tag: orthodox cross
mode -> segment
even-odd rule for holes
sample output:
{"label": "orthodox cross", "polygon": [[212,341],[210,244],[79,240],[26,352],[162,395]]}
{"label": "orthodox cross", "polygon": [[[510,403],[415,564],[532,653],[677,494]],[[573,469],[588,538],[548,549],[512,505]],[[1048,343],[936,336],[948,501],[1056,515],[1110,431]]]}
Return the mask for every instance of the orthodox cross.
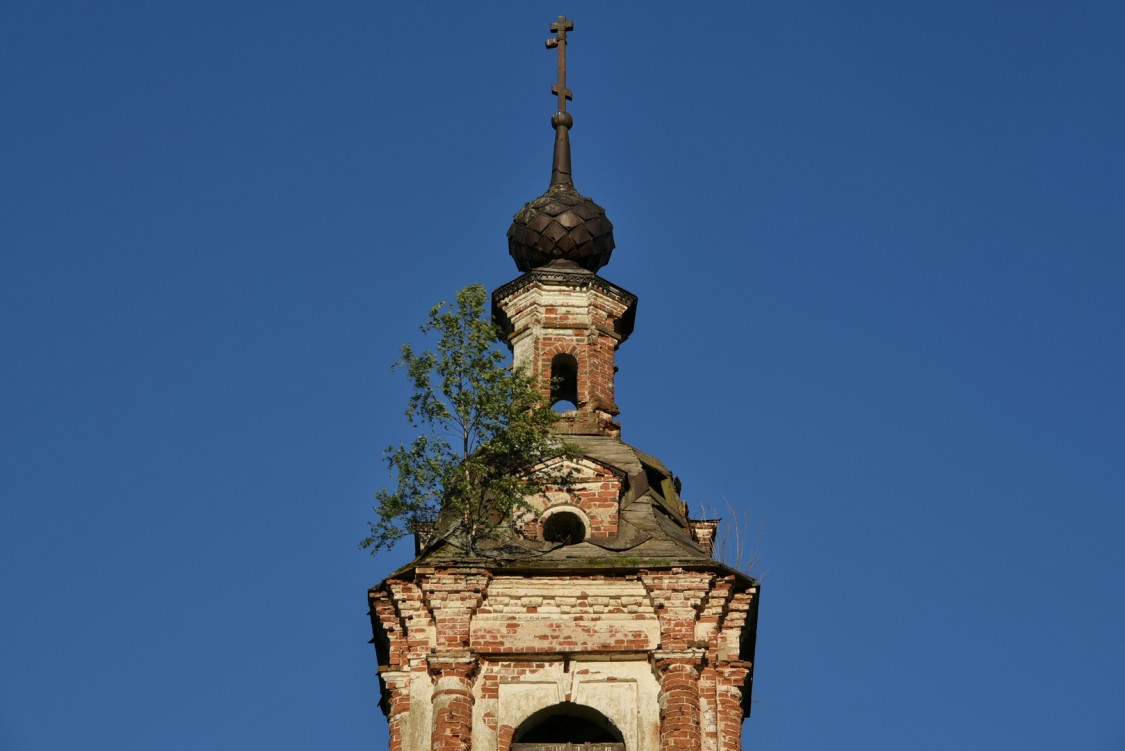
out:
{"label": "orthodox cross", "polygon": [[558,35],[545,41],[548,49],[558,47],[558,83],[552,85],[551,89],[553,93],[558,95],[558,112],[566,112],[566,101],[572,99],[572,91],[566,88],[566,60],[565,53],[567,41],[567,32],[573,30],[574,26],[572,21],[563,16],[559,16],[557,21],[551,24],[550,30]]}

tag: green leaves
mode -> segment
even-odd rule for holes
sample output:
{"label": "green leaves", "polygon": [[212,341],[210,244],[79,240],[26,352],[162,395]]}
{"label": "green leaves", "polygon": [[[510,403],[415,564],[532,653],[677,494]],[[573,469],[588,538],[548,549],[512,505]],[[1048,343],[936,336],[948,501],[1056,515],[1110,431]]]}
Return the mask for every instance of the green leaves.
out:
{"label": "green leaves", "polygon": [[538,383],[526,373],[506,367],[507,355],[496,346],[500,332],[485,315],[487,296],[484,286],[475,283],[459,291],[454,305],[442,302],[432,308],[420,330],[437,343],[433,349],[417,352],[406,344],[396,365],[405,369],[414,389],[405,412],[409,424],[423,432],[410,444],[387,448],[386,463],[398,480],[393,492],[384,488],[376,493],[375,520],[369,523],[370,533],[359,545],[375,552],[387,548],[407,534],[430,530],[441,520],[442,533],[475,553],[477,542],[510,519],[513,509],[524,505],[524,496],[541,491],[542,476],[531,476],[526,470],[566,451],[549,430],[556,417]]}

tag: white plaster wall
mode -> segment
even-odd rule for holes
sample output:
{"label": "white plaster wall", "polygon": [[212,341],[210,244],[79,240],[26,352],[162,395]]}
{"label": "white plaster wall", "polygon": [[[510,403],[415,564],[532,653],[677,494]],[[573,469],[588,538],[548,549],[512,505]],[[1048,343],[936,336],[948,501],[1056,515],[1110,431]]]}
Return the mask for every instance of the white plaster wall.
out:
{"label": "white plaster wall", "polygon": [[[498,699],[477,702],[479,716],[494,711],[501,727],[506,725],[515,728],[534,713],[565,701],[569,701],[594,708],[612,721],[622,733],[628,751],[659,751],[659,735],[658,684],[647,659],[615,660],[573,660],[567,670],[561,661],[514,680],[500,682]],[[479,721],[474,726],[473,751],[496,751],[498,738]]]}
{"label": "white plaster wall", "polygon": [[410,709],[405,715],[402,726],[404,751],[423,751],[431,747],[432,731],[432,714],[433,682],[426,672],[411,672],[409,685],[410,695]]}

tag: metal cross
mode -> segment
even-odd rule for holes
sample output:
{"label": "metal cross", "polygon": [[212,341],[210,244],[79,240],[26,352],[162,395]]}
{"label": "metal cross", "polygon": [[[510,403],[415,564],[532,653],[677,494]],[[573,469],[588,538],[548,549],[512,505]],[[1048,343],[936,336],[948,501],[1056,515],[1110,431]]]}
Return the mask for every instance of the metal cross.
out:
{"label": "metal cross", "polygon": [[572,21],[568,20],[565,16],[559,16],[557,21],[551,24],[550,30],[558,35],[545,41],[548,49],[558,47],[558,83],[552,84],[551,92],[558,95],[558,112],[566,112],[566,101],[572,99],[572,91],[566,88],[566,60],[565,53],[567,41],[567,32],[573,30],[574,26]]}

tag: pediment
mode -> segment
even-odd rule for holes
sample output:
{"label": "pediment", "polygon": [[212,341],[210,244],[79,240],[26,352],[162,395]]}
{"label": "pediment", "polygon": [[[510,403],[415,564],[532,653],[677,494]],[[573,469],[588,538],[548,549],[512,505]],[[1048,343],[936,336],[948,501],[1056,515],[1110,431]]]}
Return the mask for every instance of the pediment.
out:
{"label": "pediment", "polygon": [[595,482],[602,482],[610,480],[619,480],[624,477],[624,473],[614,467],[583,456],[577,457],[557,457],[542,463],[532,469],[532,473],[557,477],[569,484]]}

